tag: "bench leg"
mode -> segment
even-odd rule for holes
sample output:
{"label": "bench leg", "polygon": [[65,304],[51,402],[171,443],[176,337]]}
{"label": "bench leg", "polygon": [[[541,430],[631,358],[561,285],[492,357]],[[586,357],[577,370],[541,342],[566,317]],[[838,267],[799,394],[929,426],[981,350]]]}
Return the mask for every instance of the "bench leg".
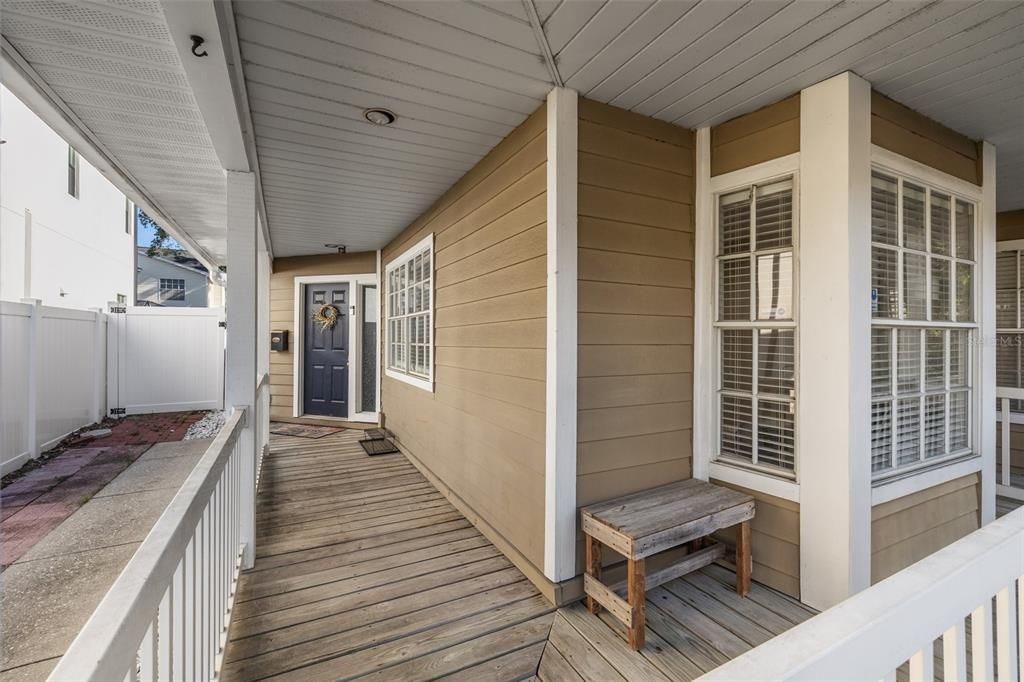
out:
{"label": "bench leg", "polygon": [[635,651],[641,650],[645,643],[645,615],[646,583],[645,560],[641,559],[636,560],[630,559],[628,563],[628,574],[627,578],[628,600],[631,612],[631,622],[628,633],[628,644]]}
{"label": "bench leg", "polygon": [[[586,535],[586,574],[597,580],[601,580],[601,547],[599,541],[591,536]],[[588,612],[596,615],[600,613],[600,604],[592,597],[588,595],[586,599]]]}
{"label": "bench leg", "polygon": [[739,595],[744,597],[749,593],[751,581],[752,567],[752,559],[750,539],[750,521],[745,521],[736,526],[736,590]]}

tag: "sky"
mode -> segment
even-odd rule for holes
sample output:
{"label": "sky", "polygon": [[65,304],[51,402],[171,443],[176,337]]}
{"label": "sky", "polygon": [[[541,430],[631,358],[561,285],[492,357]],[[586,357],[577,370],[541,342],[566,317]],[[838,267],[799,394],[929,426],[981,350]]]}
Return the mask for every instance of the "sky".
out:
{"label": "sky", "polygon": [[[136,242],[137,246],[149,246],[153,238],[155,232],[154,228],[147,227],[143,225],[137,220],[136,228],[137,240]],[[165,244],[165,248],[171,248],[182,249],[184,248],[171,237]]]}

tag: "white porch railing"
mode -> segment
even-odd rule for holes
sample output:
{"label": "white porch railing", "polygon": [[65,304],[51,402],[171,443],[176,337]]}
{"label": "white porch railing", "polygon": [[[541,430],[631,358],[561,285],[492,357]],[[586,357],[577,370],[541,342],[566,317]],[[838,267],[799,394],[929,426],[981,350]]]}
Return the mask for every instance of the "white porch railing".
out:
{"label": "white porch railing", "polygon": [[264,373],[261,377],[257,377],[256,397],[254,411],[254,417],[257,460],[256,481],[257,491],[260,478],[262,460],[269,448],[270,436],[270,406],[271,398],[269,373]]}
{"label": "white porch railing", "polygon": [[242,546],[239,535],[242,486],[253,479],[253,456],[246,457],[239,440],[249,411],[239,408],[230,415],[222,429],[51,674],[49,680],[212,680],[219,670],[240,567]]}
{"label": "white porch railing", "polygon": [[[966,660],[970,655],[974,680],[1017,680],[1021,661],[1024,606],[1024,507],[1015,511],[709,673],[699,680],[896,680],[896,669],[909,661],[909,680],[934,680],[934,644],[941,640],[943,680],[966,680]],[[970,618],[970,645],[968,650],[965,620]]]}
{"label": "white porch railing", "polygon": [[1012,480],[1012,449],[1011,440],[1012,420],[1010,405],[1010,400],[1024,400],[1024,389],[1019,388],[997,387],[996,394],[999,404],[1000,448],[1000,476],[997,485],[997,494],[1002,496],[1024,501],[1024,488],[1014,486]]}

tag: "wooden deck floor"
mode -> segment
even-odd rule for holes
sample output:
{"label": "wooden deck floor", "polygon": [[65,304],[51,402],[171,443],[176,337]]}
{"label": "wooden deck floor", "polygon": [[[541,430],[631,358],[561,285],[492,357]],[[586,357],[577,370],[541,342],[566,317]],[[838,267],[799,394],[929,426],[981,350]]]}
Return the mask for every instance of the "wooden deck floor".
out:
{"label": "wooden deck floor", "polygon": [[555,611],[524,576],[453,508],[401,454],[368,458],[357,444],[359,431],[347,431],[319,439],[275,436],[264,466],[257,506],[257,554],[255,567],[242,575],[225,657],[224,680],[292,679],[339,680],[368,676],[383,679],[424,680],[446,677],[469,680],[607,680],[692,679],[809,617],[813,612],[791,599],[755,583],[750,598],[741,600],[731,590],[732,572],[714,565],[649,593],[647,647],[639,653],[628,650],[616,621],[589,615],[579,605]]}

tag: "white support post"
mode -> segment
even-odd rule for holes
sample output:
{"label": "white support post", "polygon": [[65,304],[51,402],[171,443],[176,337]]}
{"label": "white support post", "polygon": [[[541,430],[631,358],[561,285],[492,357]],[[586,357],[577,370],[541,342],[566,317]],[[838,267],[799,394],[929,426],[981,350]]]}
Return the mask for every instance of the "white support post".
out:
{"label": "white support post", "polygon": [[106,377],[105,373],[106,351],[106,336],[104,326],[104,311],[100,308],[91,308],[94,315],[94,344],[93,393],[90,414],[90,419],[94,422],[102,421],[105,402]]}
{"label": "white support post", "polygon": [[29,324],[26,362],[28,375],[26,400],[27,406],[26,451],[33,460],[40,455],[38,435],[38,406],[39,358],[38,354],[39,342],[39,329],[41,317],[41,299],[23,298],[22,302],[32,306],[32,310]]}
{"label": "white support post", "polygon": [[870,335],[870,84],[849,71],[806,89],[801,94],[800,203],[800,254],[801,280],[814,285],[800,287],[799,361],[801,380],[799,408],[800,552],[801,600],[823,610],[870,585],[870,520],[871,514],[869,357]]}
{"label": "white support post", "polygon": [[577,201],[578,95],[574,90],[556,87],[549,94],[547,100],[547,293],[545,523],[544,574],[550,581],[558,582],[575,576],[576,548],[577,373]]}
{"label": "white support post", "polygon": [[[715,250],[711,191],[710,186],[710,127],[703,127],[696,131],[695,223],[697,227],[695,236],[694,347],[693,369],[695,385],[705,387],[704,395],[716,400],[714,377],[714,363],[708,360],[715,357],[715,335],[714,325]],[[715,446],[714,407],[705,399],[693,401],[693,478],[708,481],[710,460]]]}
{"label": "white support post", "polygon": [[23,242],[24,250],[23,279],[23,298],[30,298],[32,294],[32,214],[30,209],[26,208],[24,214],[24,238]]}
{"label": "white support post", "polygon": [[226,302],[227,329],[226,336],[226,405],[249,410],[244,428],[239,437],[239,446],[242,453],[242,481],[239,499],[239,523],[240,541],[244,546],[242,568],[249,568],[253,566],[255,550],[255,484],[256,460],[253,411],[256,402],[257,262],[258,228],[257,224],[255,178],[251,172],[227,171],[227,279]]}
{"label": "white support post", "polygon": [[995,369],[996,333],[995,297],[990,293],[995,291],[996,244],[996,151],[992,143],[984,142],[982,146],[982,199],[980,207],[980,256],[979,261],[982,265],[977,285],[984,294],[980,299],[980,334],[983,341],[980,345],[980,373],[977,390],[980,397],[979,434],[982,459],[981,480],[981,520],[982,526],[995,520],[996,476],[995,431],[992,427],[996,422],[995,407],[996,383]]}

